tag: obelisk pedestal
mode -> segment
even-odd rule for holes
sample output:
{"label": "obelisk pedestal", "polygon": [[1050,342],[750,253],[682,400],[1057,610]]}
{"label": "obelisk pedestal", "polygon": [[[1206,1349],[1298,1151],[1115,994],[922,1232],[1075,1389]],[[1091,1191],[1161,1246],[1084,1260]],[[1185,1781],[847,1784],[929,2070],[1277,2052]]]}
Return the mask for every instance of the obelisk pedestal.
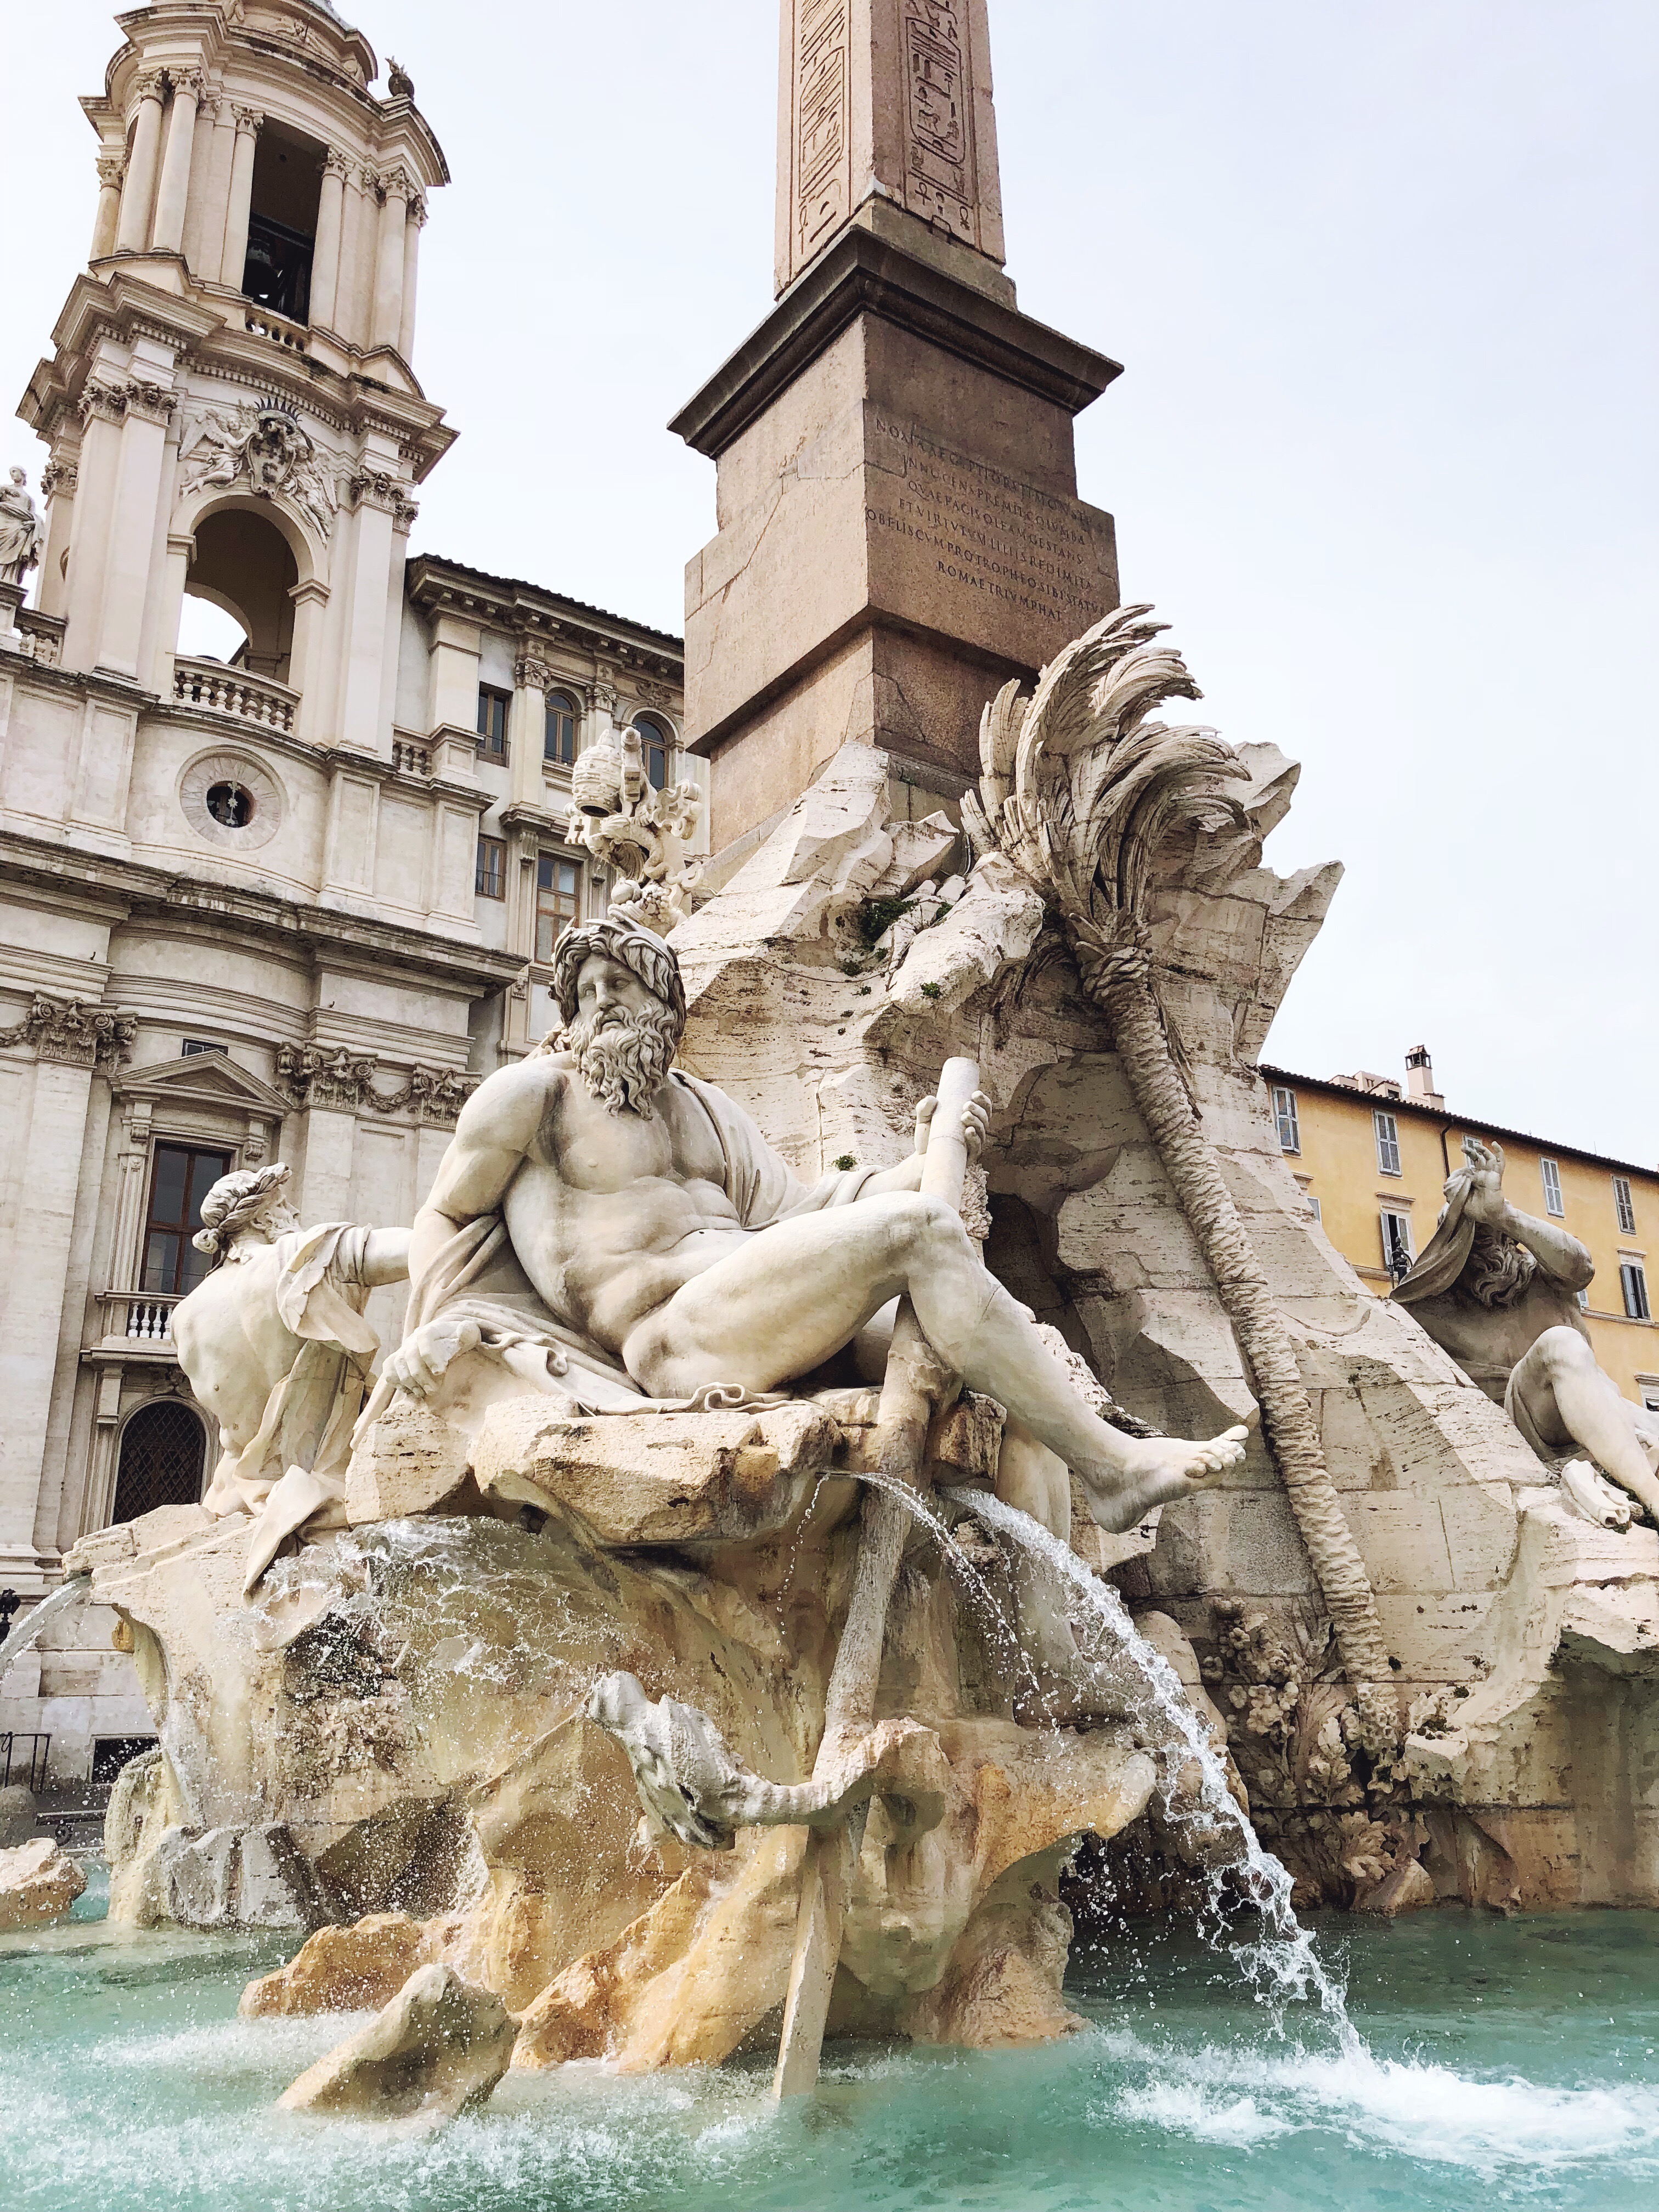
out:
{"label": "obelisk pedestal", "polygon": [[1077,497],[1072,419],[1119,373],[1115,363],[1019,313],[1005,271],[984,0],[783,0],[776,305],[770,315],[670,426],[717,463],[717,535],[687,567],[687,740],[712,761],[713,844],[717,854],[788,805],[847,739],[872,744],[892,757],[896,813],[952,808],[975,768],[980,708],[1011,675],[1026,677],[1118,602],[1112,519]]}

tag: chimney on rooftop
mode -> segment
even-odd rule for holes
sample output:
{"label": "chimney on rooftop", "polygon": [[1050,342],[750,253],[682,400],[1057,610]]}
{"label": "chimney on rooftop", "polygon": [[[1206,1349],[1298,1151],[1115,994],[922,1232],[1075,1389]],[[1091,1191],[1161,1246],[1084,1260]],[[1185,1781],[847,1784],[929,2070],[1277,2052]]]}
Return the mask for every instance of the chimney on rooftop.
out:
{"label": "chimney on rooftop", "polygon": [[1443,1109],[1444,1104],[1443,1097],[1435,1090],[1431,1055],[1426,1046],[1420,1044],[1409,1049],[1406,1056],[1406,1092],[1408,1099],[1431,1108]]}

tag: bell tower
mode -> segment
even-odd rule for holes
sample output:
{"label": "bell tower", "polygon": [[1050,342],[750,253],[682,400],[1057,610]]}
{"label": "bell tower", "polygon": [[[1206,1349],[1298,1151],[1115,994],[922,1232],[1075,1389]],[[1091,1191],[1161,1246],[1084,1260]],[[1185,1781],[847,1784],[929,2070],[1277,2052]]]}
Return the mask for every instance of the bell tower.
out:
{"label": "bell tower", "polygon": [[370,92],[380,67],[371,46],[324,0],[158,0],[119,18],[126,39],[84,109],[97,137],[98,195],[88,269],[76,281],[18,411],[51,447],[39,612],[57,629],[61,667],[168,700],[198,682],[175,653],[185,591],[232,611],[246,632],[247,717],[318,744],[389,754],[403,564],[416,485],[453,441],[413,369],[418,247],[429,192],[449,180],[442,152],[395,64],[386,98]]}

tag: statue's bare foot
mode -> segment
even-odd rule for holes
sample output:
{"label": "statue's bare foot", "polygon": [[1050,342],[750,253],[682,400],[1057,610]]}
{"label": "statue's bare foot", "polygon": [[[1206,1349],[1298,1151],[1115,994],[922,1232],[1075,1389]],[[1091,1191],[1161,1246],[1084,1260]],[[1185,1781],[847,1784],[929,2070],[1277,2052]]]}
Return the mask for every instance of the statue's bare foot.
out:
{"label": "statue's bare foot", "polygon": [[1113,1533],[1121,1534],[1138,1525],[1154,1507],[1187,1496],[1243,1461],[1249,1429],[1238,1424],[1208,1442],[1164,1437],[1123,1440],[1123,1454],[1117,1466],[1099,1470],[1077,1467],[1095,1522]]}

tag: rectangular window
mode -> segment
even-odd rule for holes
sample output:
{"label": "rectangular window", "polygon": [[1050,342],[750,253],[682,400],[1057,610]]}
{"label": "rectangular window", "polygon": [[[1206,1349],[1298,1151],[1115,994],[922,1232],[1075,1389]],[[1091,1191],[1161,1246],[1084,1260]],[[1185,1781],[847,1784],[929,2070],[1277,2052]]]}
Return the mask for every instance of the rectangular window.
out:
{"label": "rectangular window", "polygon": [[1620,1276],[1626,1317],[1641,1322],[1650,1321],[1651,1316],[1644,1267],[1640,1261],[1625,1261],[1620,1263]]}
{"label": "rectangular window", "polygon": [[229,1153],[160,1142],[155,1148],[143,1243],[142,1290],[151,1294],[181,1295],[195,1288],[208,1273],[211,1255],[196,1250],[191,1237],[202,1227],[201,1204],[210,1188],[231,1169]]}
{"label": "rectangular window", "polygon": [[1612,1181],[1618,1228],[1620,1233],[1633,1236],[1636,1231],[1636,1223],[1631,1185],[1628,1177],[1614,1176]]}
{"label": "rectangular window", "polygon": [[1378,1167],[1381,1173],[1397,1176],[1402,1173],[1399,1145],[1396,1118],[1393,1114],[1378,1109],[1373,1113]]}
{"label": "rectangular window", "polygon": [[548,693],[545,702],[544,738],[544,763],[562,767],[573,766],[576,755],[577,714],[574,701],[563,692]]}
{"label": "rectangular window", "polygon": [[478,839],[475,874],[475,892],[477,896],[498,900],[505,898],[506,856],[507,849],[505,840],[481,836]]}
{"label": "rectangular window", "polygon": [[558,940],[567,928],[580,920],[580,864],[556,854],[543,853],[538,861],[535,957],[540,963],[551,962]]}
{"label": "rectangular window", "polygon": [[1380,1214],[1383,1264],[1392,1280],[1397,1283],[1409,1272],[1413,1260],[1410,1220],[1408,1215],[1384,1208]]}
{"label": "rectangular window", "polygon": [[1547,1213],[1557,1218],[1564,1218],[1564,1208],[1558,1163],[1549,1158],[1540,1159],[1540,1175]]}
{"label": "rectangular window", "polygon": [[209,1041],[185,1037],[182,1042],[181,1056],[196,1056],[225,1049],[222,1046]]}
{"label": "rectangular window", "polygon": [[1321,1200],[1318,1197],[1311,1194],[1306,1194],[1306,1201],[1310,1210],[1316,1221],[1322,1221],[1322,1214]]}
{"label": "rectangular window", "polygon": [[1295,1091],[1286,1087],[1275,1086],[1273,1091],[1273,1113],[1281,1150],[1288,1153],[1299,1153],[1299,1134]]}
{"label": "rectangular window", "polygon": [[494,687],[480,684],[478,691],[477,723],[479,750],[490,758],[505,759],[507,753],[507,720],[512,694]]}
{"label": "rectangular window", "polygon": [[1580,1311],[1587,1313],[1589,1311],[1589,1295],[1587,1288],[1581,1288],[1575,1293]]}

